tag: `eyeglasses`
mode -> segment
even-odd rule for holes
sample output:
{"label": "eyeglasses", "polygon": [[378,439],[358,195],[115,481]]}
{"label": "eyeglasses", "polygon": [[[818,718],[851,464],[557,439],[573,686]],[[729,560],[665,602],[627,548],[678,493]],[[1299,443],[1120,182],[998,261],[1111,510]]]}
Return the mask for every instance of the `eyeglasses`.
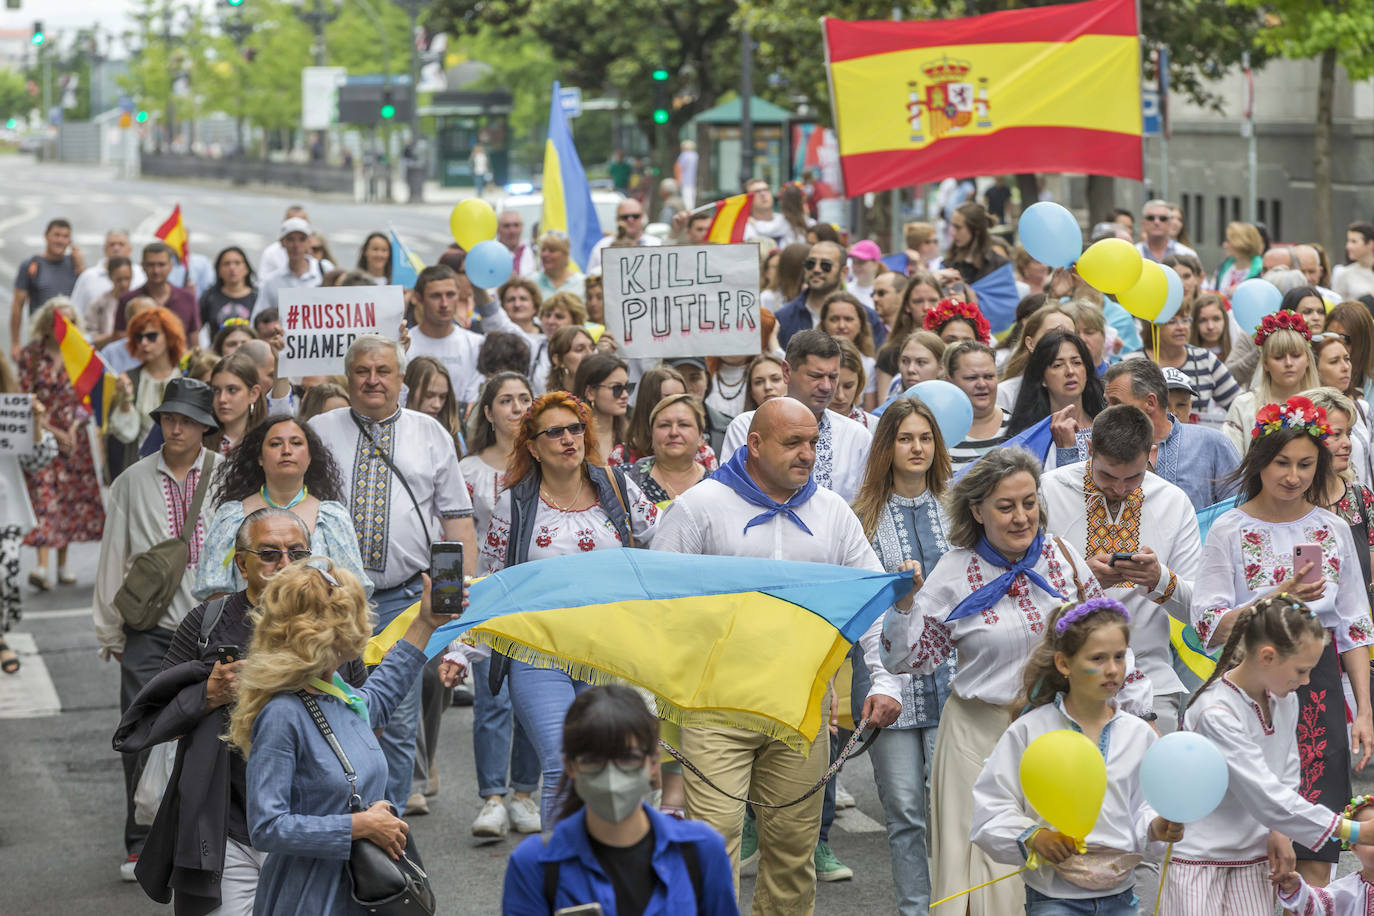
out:
{"label": "eyeglasses", "polygon": [[135,342],[156,342],[161,336],[161,331],[149,331],[133,335]]}
{"label": "eyeglasses", "polygon": [[617,769],[623,773],[633,773],[643,768],[648,758],[644,751],[637,749],[627,749],[614,757],[590,753],[578,754],[572,761],[579,774],[594,775],[603,772],[608,762],[613,763]]}
{"label": "eyeglasses", "polygon": [[1172,218],[1168,215],[1151,214],[1143,216],[1143,220],[1153,222],[1167,222]]}
{"label": "eyeglasses", "polygon": [[642,213],[630,213],[628,214],[620,214],[616,217],[618,221],[640,220],[644,217]]}
{"label": "eyeglasses", "polygon": [[598,385],[594,387],[609,390],[616,399],[633,394],[636,385],[633,381],[628,383],[620,383],[608,385]]}
{"label": "eyeglasses", "polygon": [[823,272],[828,273],[835,267],[834,262],[827,260],[819,260],[812,258],[808,258],[803,262],[804,269],[808,271],[814,270],[819,266]]}
{"label": "eyeglasses", "polygon": [[1326,331],[1312,336],[1311,340],[1313,344],[1331,340],[1338,340],[1344,343],[1348,344],[1352,341],[1350,335],[1337,332]]}
{"label": "eyeglasses", "polygon": [[323,254],[324,250],[323,246],[311,246],[309,250],[313,254]]}
{"label": "eyeglasses", "polygon": [[289,561],[293,562],[305,559],[312,555],[312,550],[299,548],[293,549],[286,549],[274,547],[265,547],[260,549],[244,548],[245,552],[255,554],[263,563],[274,564],[279,562],[284,554],[288,557]]}
{"label": "eyeglasses", "polygon": [[585,432],[586,428],[586,423],[577,422],[579,423],[570,424],[563,426],[554,426],[535,433],[535,436],[544,436],[551,440],[558,440],[562,438],[565,432],[570,433],[574,438],[582,436]]}
{"label": "eyeglasses", "polygon": [[1171,325],[1185,325],[1191,323],[1191,316],[1184,314],[1176,314],[1165,323]]}

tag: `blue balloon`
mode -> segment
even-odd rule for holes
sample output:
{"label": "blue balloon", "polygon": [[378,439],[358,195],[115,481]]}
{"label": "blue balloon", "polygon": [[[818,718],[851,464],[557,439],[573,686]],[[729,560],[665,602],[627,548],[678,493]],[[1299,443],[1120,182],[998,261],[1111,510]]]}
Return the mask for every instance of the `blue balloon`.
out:
{"label": "blue balloon", "polygon": [[514,266],[513,255],[502,243],[493,239],[479,242],[467,253],[464,263],[465,272],[474,285],[486,289],[497,287],[511,277]]}
{"label": "blue balloon", "polygon": [[1145,754],[1139,770],[1139,777],[1143,794],[1148,802],[1161,817],[1176,823],[1189,823],[1202,819],[1211,813],[1225,796],[1229,783],[1229,773],[1226,760],[1221,751],[1207,737],[1191,732],[1173,732],[1156,741]]}
{"label": "blue balloon", "polygon": [[1282,299],[1282,294],[1275,286],[1260,278],[1252,278],[1241,283],[1236,289],[1231,300],[1232,313],[1242,330],[1247,334],[1254,334],[1264,317],[1278,312]]}
{"label": "blue balloon", "polygon": [[1178,311],[1181,306],[1184,292],[1181,279],[1174,269],[1167,265],[1161,265],[1166,277],[1167,291],[1165,303],[1160,313],[1153,320],[1153,324],[1162,325],[1168,323]]}
{"label": "blue balloon", "polygon": [[1046,200],[1031,205],[1020,215],[1017,230],[1020,243],[1033,258],[1053,268],[1068,267],[1076,261],[1083,251],[1083,240],[1082,231],[1075,216],[1067,208]]}
{"label": "blue balloon", "polygon": [[950,449],[967,438],[973,422],[973,408],[966,394],[955,385],[947,381],[935,379],[917,383],[904,392],[904,396],[913,397],[923,402],[934,415],[946,448]]}

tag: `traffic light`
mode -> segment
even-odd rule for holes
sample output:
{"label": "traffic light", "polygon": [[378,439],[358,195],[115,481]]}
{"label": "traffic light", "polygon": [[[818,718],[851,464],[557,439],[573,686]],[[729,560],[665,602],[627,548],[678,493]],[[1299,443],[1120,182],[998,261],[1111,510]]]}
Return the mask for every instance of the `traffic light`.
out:
{"label": "traffic light", "polygon": [[227,0],[227,4],[231,7],[239,7],[243,5],[244,0]]}
{"label": "traffic light", "polygon": [[396,113],[396,109],[393,103],[392,94],[389,87],[383,90],[382,101],[380,109],[380,115],[383,120],[390,120],[394,119]]}
{"label": "traffic light", "polygon": [[36,46],[42,46],[46,39],[42,21],[40,20],[33,23],[31,39],[31,43]]}
{"label": "traffic light", "polygon": [[669,120],[669,99],[667,83],[669,76],[667,69],[658,68],[652,72],[652,82],[653,119],[656,124],[667,124]]}
{"label": "traffic light", "polygon": [[135,120],[140,124],[148,122],[148,112],[145,110],[141,110],[137,112]]}
{"label": "traffic light", "polygon": [[16,118],[10,117],[6,123],[6,128],[10,130],[16,129],[18,122]]}

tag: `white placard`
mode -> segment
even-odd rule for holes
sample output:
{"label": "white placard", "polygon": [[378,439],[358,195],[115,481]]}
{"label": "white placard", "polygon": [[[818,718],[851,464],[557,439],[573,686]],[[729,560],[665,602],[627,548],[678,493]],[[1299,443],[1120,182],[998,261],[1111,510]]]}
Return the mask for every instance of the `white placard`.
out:
{"label": "white placard", "polygon": [[33,449],[33,414],[31,395],[26,393],[18,394],[0,394],[0,454],[30,454]]}
{"label": "white placard", "polygon": [[393,340],[397,338],[404,315],[403,289],[399,286],[366,286],[281,289],[278,294],[278,308],[285,344],[279,355],[278,376],[296,378],[303,376],[344,374],[344,355],[354,340],[362,334],[375,333]]}
{"label": "white placard", "polygon": [[760,352],[759,247],[755,243],[742,244],[607,248],[602,253],[606,326],[620,346],[617,354],[625,358],[750,355]]}
{"label": "white placard", "polygon": [[302,83],[302,103],[301,108],[302,128],[306,130],[324,130],[338,122],[338,89],[347,77],[347,69],[342,67],[307,67],[301,69]]}

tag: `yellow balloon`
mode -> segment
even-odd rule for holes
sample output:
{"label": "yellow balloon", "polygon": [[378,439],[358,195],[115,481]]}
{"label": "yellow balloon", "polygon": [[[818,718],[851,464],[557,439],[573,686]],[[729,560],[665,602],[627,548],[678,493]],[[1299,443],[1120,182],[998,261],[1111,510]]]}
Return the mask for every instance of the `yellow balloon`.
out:
{"label": "yellow balloon", "polygon": [[1133,286],[1117,295],[1118,302],[1132,315],[1145,320],[1152,321],[1159,315],[1168,298],[1168,281],[1163,267],[1154,261],[1142,259],[1142,267],[1139,278]]}
{"label": "yellow balloon", "polygon": [[1078,841],[1084,841],[1098,818],[1106,790],[1106,769],[1103,756],[1094,743],[1078,731],[1056,730],[1045,734],[1031,742],[1023,753],[1019,769],[1020,784],[1027,800],[1041,817],[1058,831]]}
{"label": "yellow balloon", "polygon": [[1143,257],[1130,242],[1117,238],[1099,240],[1089,247],[1076,263],[1077,272],[1089,285],[1106,294],[1116,295],[1130,289],[1139,279],[1142,268]]}
{"label": "yellow balloon", "polygon": [[450,217],[450,228],[456,243],[465,250],[470,250],[480,242],[495,239],[497,224],[496,214],[490,204],[480,199],[474,198],[460,202],[453,210]]}

